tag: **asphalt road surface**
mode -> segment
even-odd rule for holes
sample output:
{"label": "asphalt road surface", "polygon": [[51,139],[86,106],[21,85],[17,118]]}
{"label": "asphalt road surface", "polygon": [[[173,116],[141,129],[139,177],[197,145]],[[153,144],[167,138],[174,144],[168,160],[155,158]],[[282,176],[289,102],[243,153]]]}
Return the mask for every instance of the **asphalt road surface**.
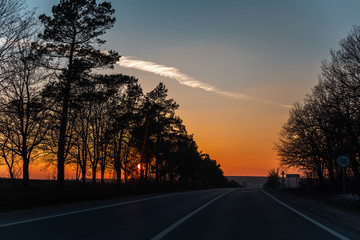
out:
{"label": "asphalt road surface", "polygon": [[158,194],[70,205],[0,214],[0,240],[24,239],[28,240],[33,239],[39,240],[44,239],[172,239],[327,239],[360,239],[356,233],[346,231],[336,225],[336,219],[329,225],[325,225],[320,218],[304,215],[302,211],[291,207],[259,189],[252,189],[224,189],[206,190],[167,194]]}

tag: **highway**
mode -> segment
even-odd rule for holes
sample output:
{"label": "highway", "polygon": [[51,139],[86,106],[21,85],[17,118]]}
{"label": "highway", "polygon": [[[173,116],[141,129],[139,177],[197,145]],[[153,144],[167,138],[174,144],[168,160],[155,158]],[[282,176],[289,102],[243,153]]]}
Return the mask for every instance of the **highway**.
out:
{"label": "highway", "polygon": [[0,239],[8,240],[27,239],[121,239],[273,239],[356,239],[357,233],[353,231],[349,231],[336,224],[336,218],[332,223],[319,217],[306,215],[300,210],[291,207],[259,189],[251,188],[243,189],[219,189],[194,191],[179,193],[147,195],[61,206],[47,208],[13,212],[0,214]]}

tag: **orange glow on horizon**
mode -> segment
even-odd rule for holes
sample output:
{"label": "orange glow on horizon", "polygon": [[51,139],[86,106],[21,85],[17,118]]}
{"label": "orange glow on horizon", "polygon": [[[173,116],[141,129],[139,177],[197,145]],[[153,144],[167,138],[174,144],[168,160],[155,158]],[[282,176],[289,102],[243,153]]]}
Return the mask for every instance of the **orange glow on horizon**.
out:
{"label": "orange glow on horizon", "polygon": [[[243,109],[239,107],[224,109],[183,110],[190,107],[179,101],[180,105],[186,105],[178,111],[178,115],[182,118],[189,134],[194,134],[194,139],[199,147],[199,150],[209,154],[211,158],[215,160],[220,164],[225,176],[267,176],[269,170],[273,168],[278,168],[278,163],[276,153],[273,149],[274,143],[277,139],[282,125],[287,119],[288,115],[287,111],[280,111],[273,114],[267,105],[262,106],[264,109],[260,111],[255,108]],[[55,167],[44,170],[41,164],[30,164],[30,177],[34,179],[52,179],[56,178],[57,172]],[[66,166],[65,175],[65,179],[75,179],[75,171],[73,167]],[[0,177],[8,177],[6,166],[0,166]],[[141,164],[137,164],[137,169],[141,171]]]}
{"label": "orange glow on horizon", "polygon": [[276,153],[273,149],[274,143],[278,138],[281,126],[286,120],[288,116],[288,110],[282,109],[274,114],[267,105],[263,105],[256,108],[240,107],[236,107],[225,109],[212,109],[197,111],[181,111],[181,116],[183,116],[184,123],[190,133],[193,133],[200,150],[206,153],[209,153],[211,158],[215,160],[220,164],[225,176],[267,176],[270,169],[274,168],[278,168],[279,164]]}

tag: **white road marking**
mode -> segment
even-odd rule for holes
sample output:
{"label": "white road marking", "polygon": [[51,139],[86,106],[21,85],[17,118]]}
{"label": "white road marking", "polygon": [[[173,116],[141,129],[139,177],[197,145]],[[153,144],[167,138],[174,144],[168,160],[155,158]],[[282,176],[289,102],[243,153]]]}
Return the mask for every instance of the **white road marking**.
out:
{"label": "white road marking", "polygon": [[223,194],[213,199],[202,206],[179,220],[161,232],[152,238],[150,239],[153,240],[159,240],[161,239],[173,230],[197,213],[218,199],[236,190],[237,189],[226,192]]}
{"label": "white road marking", "polygon": [[112,204],[108,205],[98,206],[100,207],[87,208],[85,209],[68,212],[57,214],[41,217],[18,221],[9,223],[1,224],[0,223],[0,228],[16,225],[44,220],[70,215],[81,213],[98,210],[108,208],[124,205],[129,204],[136,203],[144,201],[152,200],[166,197],[178,195],[184,193],[179,193],[175,194],[170,194],[153,197],[144,198],[142,199],[125,202]]}
{"label": "white road marking", "polygon": [[282,202],[265,191],[261,189],[261,191],[268,195],[268,196],[290,210],[302,217],[316,225],[326,231],[338,238],[344,240],[350,240],[350,239],[335,231],[327,227],[315,220],[307,216],[293,208]]}

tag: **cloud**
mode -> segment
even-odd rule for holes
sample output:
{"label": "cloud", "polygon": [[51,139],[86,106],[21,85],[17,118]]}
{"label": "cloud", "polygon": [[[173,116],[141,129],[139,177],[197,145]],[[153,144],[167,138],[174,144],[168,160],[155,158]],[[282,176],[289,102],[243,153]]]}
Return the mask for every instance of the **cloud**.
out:
{"label": "cloud", "polygon": [[143,71],[148,72],[161,76],[169,78],[174,79],[183,85],[193,88],[199,88],[204,90],[210,92],[236,99],[256,101],[279,106],[286,108],[291,108],[290,105],[283,104],[271,101],[253,97],[248,95],[220,90],[214,86],[208,84],[197,80],[185,74],[181,73],[179,69],[172,67],[162,65],[148,61],[139,60],[132,57],[126,57],[122,56],[119,62],[117,62],[118,65],[125,68],[131,68]]}

